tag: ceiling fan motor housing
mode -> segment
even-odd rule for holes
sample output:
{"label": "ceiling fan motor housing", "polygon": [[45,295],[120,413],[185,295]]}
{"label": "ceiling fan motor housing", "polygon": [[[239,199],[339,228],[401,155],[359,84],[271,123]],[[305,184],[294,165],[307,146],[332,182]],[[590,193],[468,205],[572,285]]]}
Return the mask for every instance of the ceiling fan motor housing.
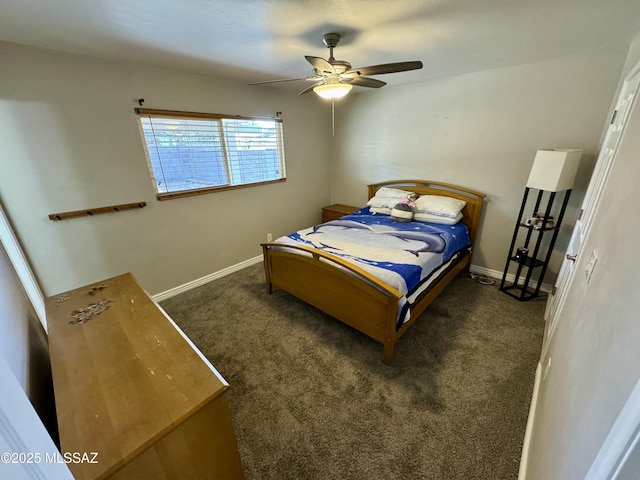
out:
{"label": "ceiling fan motor housing", "polygon": [[325,45],[329,48],[333,48],[336,47],[339,42],[341,38],[341,35],[337,33],[327,33],[323,35],[323,41]]}
{"label": "ceiling fan motor housing", "polygon": [[327,61],[334,67],[336,73],[340,74],[349,70],[351,70],[351,65],[349,62],[341,60],[335,60],[333,53],[333,48],[337,46],[341,38],[341,35],[337,33],[327,33],[323,35],[323,41],[326,46],[330,49],[330,55]]}
{"label": "ceiling fan motor housing", "polygon": [[333,66],[335,70],[338,74],[345,72],[351,69],[351,65],[349,62],[340,60],[336,60],[330,57],[329,61]]}

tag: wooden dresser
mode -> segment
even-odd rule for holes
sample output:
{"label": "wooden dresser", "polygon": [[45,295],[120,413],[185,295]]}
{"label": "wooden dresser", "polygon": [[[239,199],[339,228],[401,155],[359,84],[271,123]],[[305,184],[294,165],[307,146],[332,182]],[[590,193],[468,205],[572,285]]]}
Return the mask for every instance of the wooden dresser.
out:
{"label": "wooden dresser", "polygon": [[324,223],[331,220],[335,220],[352,213],[360,209],[360,207],[351,206],[342,204],[334,204],[322,208],[322,223]]}
{"label": "wooden dresser", "polygon": [[225,393],[229,386],[216,370],[159,306],[144,291],[131,274],[125,274],[48,298],[46,304],[51,361],[62,456],[73,460],[67,464],[76,479],[242,479],[243,473]]}

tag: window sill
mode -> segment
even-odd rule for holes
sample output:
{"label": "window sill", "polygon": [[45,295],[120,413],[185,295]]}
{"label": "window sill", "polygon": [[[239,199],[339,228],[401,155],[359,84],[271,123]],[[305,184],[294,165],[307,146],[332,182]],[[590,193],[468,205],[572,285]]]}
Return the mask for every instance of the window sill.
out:
{"label": "window sill", "polygon": [[209,187],[205,188],[181,191],[175,192],[161,193],[155,194],[158,201],[170,200],[180,198],[219,192],[244,188],[248,188],[253,187],[271,184],[285,182],[286,178],[281,179],[238,185],[229,185],[217,187]]}

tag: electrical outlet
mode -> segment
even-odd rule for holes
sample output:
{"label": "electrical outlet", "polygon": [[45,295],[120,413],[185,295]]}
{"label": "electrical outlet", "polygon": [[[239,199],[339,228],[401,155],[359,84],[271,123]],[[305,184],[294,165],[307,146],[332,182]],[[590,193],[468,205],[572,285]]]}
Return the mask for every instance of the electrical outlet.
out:
{"label": "electrical outlet", "polygon": [[267,242],[272,242],[273,238],[271,233],[268,233],[267,236]]}

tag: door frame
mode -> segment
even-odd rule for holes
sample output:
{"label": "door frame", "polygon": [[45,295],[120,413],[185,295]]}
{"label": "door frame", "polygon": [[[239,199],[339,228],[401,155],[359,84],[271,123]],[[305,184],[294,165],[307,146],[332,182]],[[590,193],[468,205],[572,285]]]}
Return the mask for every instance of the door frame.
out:
{"label": "door frame", "polygon": [[47,327],[44,298],[42,291],[25,255],[0,202],[0,240],[29,299],[37,316],[46,333]]}

